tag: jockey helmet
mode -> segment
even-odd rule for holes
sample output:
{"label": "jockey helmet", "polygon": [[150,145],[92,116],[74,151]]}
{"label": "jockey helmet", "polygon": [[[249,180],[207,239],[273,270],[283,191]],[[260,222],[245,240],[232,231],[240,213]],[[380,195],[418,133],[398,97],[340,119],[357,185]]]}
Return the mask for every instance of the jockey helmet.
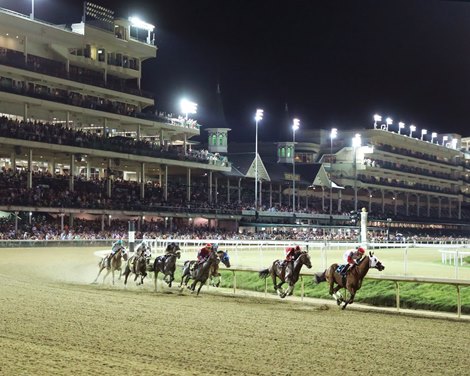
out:
{"label": "jockey helmet", "polygon": [[357,251],[362,254],[366,253],[365,252],[365,249],[362,247],[358,247]]}
{"label": "jockey helmet", "polygon": [[301,247],[298,245],[296,245],[295,250],[297,251],[301,251]]}
{"label": "jockey helmet", "polygon": [[205,248],[213,249],[211,248],[213,247],[212,244],[208,243],[209,244],[206,244]]}
{"label": "jockey helmet", "polygon": [[123,245],[123,243],[122,239],[119,239],[117,242],[118,245]]}

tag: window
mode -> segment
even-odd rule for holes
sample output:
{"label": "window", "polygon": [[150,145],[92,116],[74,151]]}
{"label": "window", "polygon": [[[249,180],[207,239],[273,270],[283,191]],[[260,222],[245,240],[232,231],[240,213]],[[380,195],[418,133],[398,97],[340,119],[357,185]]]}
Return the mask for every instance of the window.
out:
{"label": "window", "polygon": [[224,137],[225,136],[221,135],[219,137],[219,144],[220,146],[224,145]]}

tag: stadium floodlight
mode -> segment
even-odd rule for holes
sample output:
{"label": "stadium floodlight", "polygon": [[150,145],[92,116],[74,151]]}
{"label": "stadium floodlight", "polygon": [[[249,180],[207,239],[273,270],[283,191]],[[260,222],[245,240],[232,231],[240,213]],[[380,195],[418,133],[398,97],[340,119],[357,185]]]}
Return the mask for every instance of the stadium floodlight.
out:
{"label": "stadium floodlight", "polygon": [[442,141],[442,146],[444,146],[446,142],[447,140],[448,142],[448,136],[443,136]]}
{"label": "stadium floodlight", "polygon": [[413,132],[416,131],[416,126],[412,125],[410,125],[410,132],[409,137],[412,137]]}
{"label": "stadium floodlight", "polygon": [[398,125],[398,134],[401,134],[401,129],[405,128],[405,123],[403,122],[399,122]]}
{"label": "stadium floodlight", "polygon": [[149,31],[151,32],[154,31],[155,27],[155,26],[146,22],[145,22],[138,17],[134,16],[132,16],[127,19],[130,21],[131,25],[137,28]]}
{"label": "stadium floodlight", "polygon": [[377,114],[376,113],[373,117],[374,121],[374,129],[378,128],[377,127],[377,122],[383,121],[382,120],[382,116],[381,116]]}
{"label": "stadium floodlight", "polygon": [[264,114],[264,110],[262,109],[258,109],[256,110],[255,119],[254,117],[255,121],[256,130],[255,135],[256,133],[255,140],[255,200],[254,205],[256,211],[258,207],[258,124],[263,118]]}
{"label": "stadium floodlight", "polygon": [[182,112],[185,114],[185,118],[188,119],[188,114],[193,114],[197,113],[197,104],[188,100],[184,98],[184,99],[181,100],[180,104]]}
{"label": "stadium floodlight", "polygon": [[426,129],[422,129],[421,132],[421,140],[423,140],[424,135],[428,134],[427,133],[427,130]]}
{"label": "stadium floodlight", "polygon": [[431,141],[429,142],[433,143],[433,140],[437,137],[437,133],[436,132],[432,132],[431,135]]}
{"label": "stadium floodlight", "polygon": [[393,119],[392,119],[389,117],[387,117],[386,120],[386,124],[388,125],[392,125],[393,123]]}

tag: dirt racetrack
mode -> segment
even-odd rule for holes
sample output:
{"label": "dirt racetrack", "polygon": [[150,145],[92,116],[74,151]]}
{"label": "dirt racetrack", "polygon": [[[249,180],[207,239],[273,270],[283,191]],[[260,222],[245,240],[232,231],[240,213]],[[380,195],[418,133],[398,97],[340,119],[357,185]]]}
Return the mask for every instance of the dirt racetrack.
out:
{"label": "dirt racetrack", "polygon": [[0,375],[292,375],[470,375],[468,348],[470,341],[470,323],[352,311],[269,299],[222,296],[202,291],[199,298],[185,292],[181,295],[176,288],[155,294],[149,281],[141,288],[132,285],[126,291],[120,281],[115,286],[90,284],[97,272],[97,259],[92,248],[38,248],[34,249],[0,249]]}

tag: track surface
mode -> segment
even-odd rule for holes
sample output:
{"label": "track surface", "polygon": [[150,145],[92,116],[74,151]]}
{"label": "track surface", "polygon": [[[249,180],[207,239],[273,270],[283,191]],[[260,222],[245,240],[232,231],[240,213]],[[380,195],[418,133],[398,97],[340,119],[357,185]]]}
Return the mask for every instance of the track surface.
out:
{"label": "track surface", "polygon": [[47,249],[0,249],[0,375],[209,375],[354,375],[469,375],[467,347],[470,342],[470,323],[351,311],[342,311],[321,305],[317,306],[255,298],[240,298],[208,294],[203,288],[200,298],[185,292],[180,294],[176,288],[154,294],[150,280],[141,289],[132,285],[125,291],[121,282],[111,287],[109,278],[105,285],[90,285],[97,272],[97,258],[92,254],[96,249],[51,248]]}

